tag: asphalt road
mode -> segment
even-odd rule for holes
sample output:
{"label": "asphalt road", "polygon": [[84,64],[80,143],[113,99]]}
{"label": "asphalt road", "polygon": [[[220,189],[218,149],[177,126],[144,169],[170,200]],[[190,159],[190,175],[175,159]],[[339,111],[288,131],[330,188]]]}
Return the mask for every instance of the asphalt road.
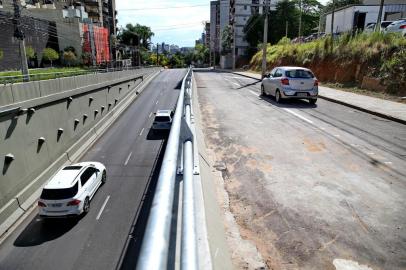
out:
{"label": "asphalt road", "polygon": [[0,247],[0,269],[14,270],[21,269],[60,269],[134,269],[153,193],[165,147],[165,136],[150,134],[150,128],[154,117],[153,113],[158,109],[174,109],[179,92],[182,78],[185,74],[185,70],[165,70],[154,79],[134,102],[124,113],[94,145],[82,159],[82,161],[94,160],[102,162],[107,168],[108,182],[100,188],[91,202],[91,208],[89,214],[78,220],[68,220],[45,222],[38,217],[36,210],[22,223]]}
{"label": "asphalt road", "polygon": [[[250,240],[256,247],[262,258],[264,266],[270,269],[351,269],[342,266],[364,265],[375,269],[406,269],[406,126],[321,99],[313,106],[306,101],[293,101],[277,104],[272,97],[260,97],[260,83],[256,80],[228,73],[200,72],[195,73],[206,142],[212,152],[217,168],[222,171],[226,190],[229,196],[228,204],[236,220],[242,238]],[[233,260],[237,268],[253,268],[244,256],[244,249],[233,245]]]}

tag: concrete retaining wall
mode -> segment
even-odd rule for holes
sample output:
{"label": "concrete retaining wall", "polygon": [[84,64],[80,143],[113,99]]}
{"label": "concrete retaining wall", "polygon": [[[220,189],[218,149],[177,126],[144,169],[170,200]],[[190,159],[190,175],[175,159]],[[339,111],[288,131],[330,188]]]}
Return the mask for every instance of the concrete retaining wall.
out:
{"label": "concrete retaining wall", "polygon": [[[52,174],[52,170],[40,177],[52,163],[55,168],[62,166],[81,145],[73,145],[85,135],[91,137],[93,133],[88,131],[97,126],[101,126],[107,120],[105,116],[112,110],[133,91],[135,86],[141,83],[144,78],[158,71],[152,68],[132,71],[126,71],[102,74],[94,74],[43,81],[0,86],[0,224],[19,208]],[[39,177],[41,181],[33,181]]]}

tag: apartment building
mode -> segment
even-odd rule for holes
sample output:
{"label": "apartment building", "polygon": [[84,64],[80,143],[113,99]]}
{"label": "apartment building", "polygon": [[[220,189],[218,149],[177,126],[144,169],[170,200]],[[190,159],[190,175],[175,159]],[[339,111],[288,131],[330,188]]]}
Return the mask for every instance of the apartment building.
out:
{"label": "apartment building", "polygon": [[219,53],[220,49],[220,1],[218,0],[216,1],[211,1],[210,4],[210,44],[209,48],[211,53]]}

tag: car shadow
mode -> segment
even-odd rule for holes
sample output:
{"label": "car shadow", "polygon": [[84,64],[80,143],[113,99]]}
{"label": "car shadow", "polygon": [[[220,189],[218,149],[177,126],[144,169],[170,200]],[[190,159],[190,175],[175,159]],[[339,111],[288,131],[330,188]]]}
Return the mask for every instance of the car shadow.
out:
{"label": "car shadow", "polygon": [[28,247],[40,245],[46,242],[54,240],[62,236],[71,230],[80,220],[83,216],[75,218],[48,219],[44,219],[36,215],[21,233],[14,242],[14,246],[19,247]]}
{"label": "car shadow", "polygon": [[155,130],[155,131],[151,128],[150,128],[146,138],[148,140],[164,140],[168,138],[169,134],[169,130],[161,130],[159,131]]}
{"label": "car shadow", "polygon": [[317,108],[317,103],[315,104],[310,104],[308,100],[294,99],[286,99],[279,103],[276,102],[274,97],[269,95],[266,96],[260,95],[259,98],[269,103],[274,106],[281,108],[291,108],[310,109]]}

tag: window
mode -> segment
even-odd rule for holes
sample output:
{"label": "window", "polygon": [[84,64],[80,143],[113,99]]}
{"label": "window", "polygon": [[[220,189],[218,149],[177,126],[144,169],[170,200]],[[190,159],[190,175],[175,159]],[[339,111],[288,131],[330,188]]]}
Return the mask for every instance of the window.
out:
{"label": "window", "polygon": [[279,69],[278,68],[275,72],[273,77],[282,77],[282,71]]}
{"label": "window", "polygon": [[169,122],[170,120],[171,119],[167,116],[158,116],[156,117],[155,118],[155,122]]}
{"label": "window", "polygon": [[83,167],[81,166],[67,166],[62,169],[64,170],[79,170]]}
{"label": "window", "polygon": [[286,76],[289,78],[314,78],[314,76],[310,71],[306,70],[303,70],[300,69],[296,70],[290,70],[286,71]]}
{"label": "window", "polygon": [[244,10],[247,10],[247,6],[245,4],[244,6]]}
{"label": "window", "polygon": [[97,172],[95,168],[89,167],[91,168],[88,168],[84,171],[80,177],[82,188],[86,183],[91,177],[91,176]]}
{"label": "window", "polygon": [[78,190],[78,182],[76,182],[74,186],[70,188],[56,189],[43,189],[43,190],[40,197],[41,199],[50,200],[60,200],[72,198],[77,194]]}

